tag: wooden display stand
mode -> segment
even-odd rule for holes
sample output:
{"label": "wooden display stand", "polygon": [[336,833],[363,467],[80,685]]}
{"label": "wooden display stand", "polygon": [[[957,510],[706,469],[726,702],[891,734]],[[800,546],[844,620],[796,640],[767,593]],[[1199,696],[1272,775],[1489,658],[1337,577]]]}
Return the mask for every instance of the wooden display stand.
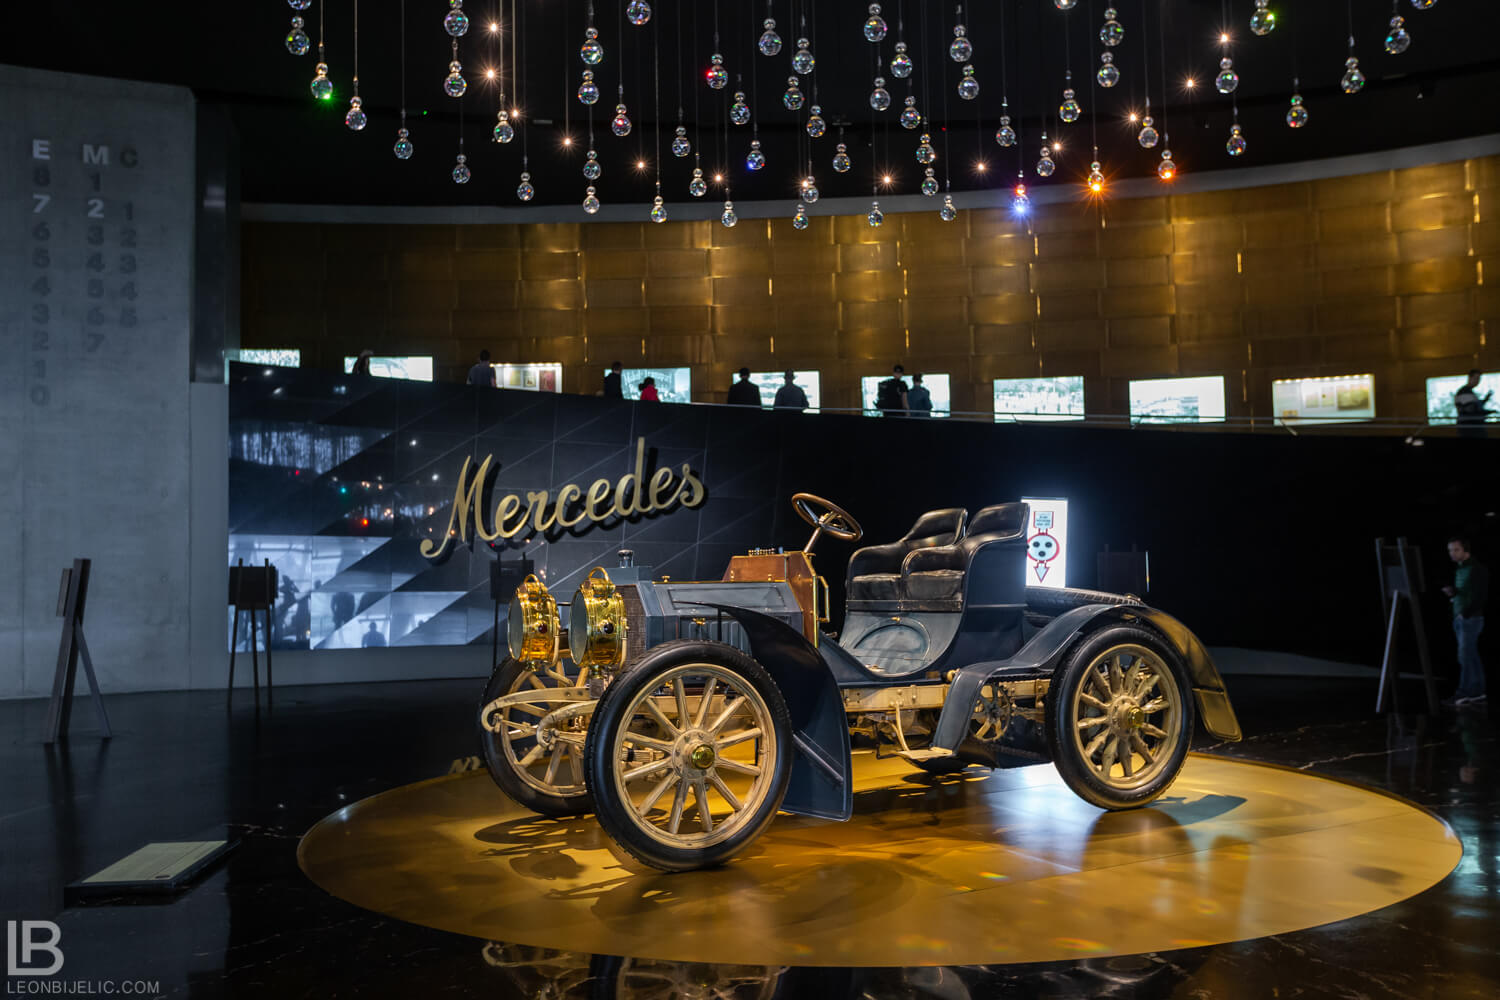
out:
{"label": "wooden display stand", "polygon": [[268,694],[273,685],[271,612],[274,606],[278,585],[278,571],[266,560],[262,567],[246,567],[241,558],[235,566],[230,567],[228,603],[234,607],[228,687],[232,693],[241,610],[248,611],[249,619],[253,685],[258,699],[259,689],[258,654],[256,640],[256,610],[264,611],[264,634],[267,665],[267,682]]}
{"label": "wooden display stand", "polygon": [[63,569],[56,613],[63,619],[59,652],[47,722],[45,743],[53,744],[68,734],[77,666],[81,655],[88,684],[104,738],[111,739],[112,733],[102,699],[91,657],[82,628],[92,560],[75,558],[72,569]]}
{"label": "wooden display stand", "polygon": [[1425,589],[1419,548],[1410,545],[1404,537],[1389,545],[1384,539],[1376,539],[1377,567],[1380,579],[1382,604],[1387,623],[1386,635],[1376,705],[1376,712],[1386,712],[1388,694],[1390,707],[1397,708],[1399,703],[1398,684],[1400,673],[1396,648],[1402,609],[1410,616],[1430,712],[1436,714],[1440,708],[1420,603],[1420,595]]}

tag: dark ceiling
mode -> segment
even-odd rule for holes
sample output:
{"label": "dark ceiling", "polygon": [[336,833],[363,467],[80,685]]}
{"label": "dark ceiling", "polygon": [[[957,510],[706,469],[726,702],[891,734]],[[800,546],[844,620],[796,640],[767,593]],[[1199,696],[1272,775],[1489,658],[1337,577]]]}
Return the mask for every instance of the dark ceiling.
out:
{"label": "dark ceiling", "polygon": [[[669,201],[685,201],[694,159],[677,160],[667,151],[680,108],[706,175],[726,168],[738,200],[785,198],[790,206],[808,157],[824,196],[868,194],[875,179],[890,173],[892,193],[915,193],[923,173],[914,156],[919,136],[896,122],[909,86],[885,71],[893,108],[875,115],[868,104],[876,56],[888,65],[900,28],[916,65],[910,87],[932,124],[937,176],[959,191],[1011,185],[1024,162],[1028,183],[1077,184],[1087,172],[1094,129],[1106,175],[1148,176],[1161,151],[1141,149],[1123,118],[1149,95],[1183,171],[1204,171],[1360,153],[1495,132],[1492,95],[1500,88],[1500,62],[1493,49],[1494,0],[1439,0],[1427,11],[1398,0],[1413,41],[1407,53],[1392,56],[1381,49],[1393,8],[1389,0],[1271,0],[1279,26],[1262,38],[1247,29],[1255,0],[1123,0],[1116,4],[1125,39],[1113,52],[1123,77],[1111,91],[1096,85],[1105,0],[1081,0],[1067,13],[1048,0],[984,0],[963,4],[980,94],[974,102],[956,97],[962,67],[948,58],[956,3],[889,0],[882,7],[891,32],[878,46],[864,40],[865,1],[653,0],[654,17],[640,28],[622,20],[626,0],[595,0],[596,22],[607,55],[594,70],[602,93],[592,123],[603,174],[596,186],[605,203],[650,203],[659,140],[663,191]],[[576,0],[466,0],[472,27],[458,42],[470,90],[460,102],[443,94],[451,41],[443,27],[447,0],[405,0],[406,108],[416,155],[402,163],[391,154],[402,97],[402,0],[364,0],[359,9],[359,70],[369,127],[356,134],[343,125],[354,59],[353,0],[327,2],[327,60],[338,91],[328,103],[311,99],[320,2],[303,11],[313,51],[296,58],[282,44],[294,12],[284,0],[238,0],[186,8],[95,2],[69,4],[67,42],[53,44],[59,14],[47,4],[11,5],[0,23],[0,62],[187,85],[204,101],[226,105],[239,131],[246,202],[512,205],[525,151],[539,202],[578,203],[588,183],[580,172],[588,142],[588,110],[576,100],[587,4]],[[853,169],[840,176],[830,166],[839,129],[810,141],[801,129],[809,111],[789,112],[780,103],[803,16],[818,66],[798,82],[831,123],[843,121]],[[507,42],[503,75],[512,76],[511,42],[524,69],[507,89],[528,125],[508,146],[490,142],[499,93],[483,70],[501,66],[499,38]],[[1249,151],[1237,160],[1226,155],[1232,101],[1213,89],[1226,13],[1240,85],[1236,95]],[[752,127],[726,126],[728,105],[735,89],[745,90],[769,165],[757,174],[744,169]],[[1355,97],[1340,93],[1351,10],[1366,89]],[[1053,179],[1042,183],[1034,173],[1042,126],[1065,144]],[[1085,117],[1070,126],[1055,121],[1069,61]],[[993,140],[1005,95],[1023,136],[1023,149],[1003,149]],[[730,86],[715,92],[704,84],[716,23]],[[754,49],[768,6],[785,44],[779,56],[765,58]],[[620,139],[608,127],[622,77],[634,130]],[[449,179],[458,147],[460,108],[473,180],[462,187]],[[1295,131],[1284,121],[1295,76],[1312,118]]]}

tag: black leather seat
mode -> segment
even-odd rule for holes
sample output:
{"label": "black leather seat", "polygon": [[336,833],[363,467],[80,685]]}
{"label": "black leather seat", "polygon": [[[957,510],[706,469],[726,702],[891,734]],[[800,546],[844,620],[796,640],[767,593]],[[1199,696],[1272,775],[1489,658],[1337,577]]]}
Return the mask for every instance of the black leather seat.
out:
{"label": "black leather seat", "polygon": [[1029,506],[1024,503],[1009,503],[985,508],[976,514],[964,536],[955,543],[914,551],[904,562],[898,591],[913,603],[958,602],[964,600],[966,580],[970,577],[971,603],[974,599],[975,583],[981,592],[977,604],[1024,603],[1024,549]]}
{"label": "black leather seat", "polygon": [[949,508],[930,511],[920,516],[911,529],[899,541],[858,549],[850,560],[845,594],[849,601],[897,601],[903,599],[903,564],[912,553],[940,546],[949,546],[962,537],[968,512],[963,508]]}

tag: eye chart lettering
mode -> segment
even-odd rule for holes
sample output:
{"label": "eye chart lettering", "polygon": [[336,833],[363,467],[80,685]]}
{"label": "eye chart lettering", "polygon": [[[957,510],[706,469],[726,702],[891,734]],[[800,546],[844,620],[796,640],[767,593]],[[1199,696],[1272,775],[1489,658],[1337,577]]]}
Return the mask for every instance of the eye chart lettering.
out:
{"label": "eye chart lettering", "polygon": [[1066,551],[1068,536],[1068,500],[1060,498],[1036,498],[1026,497],[1022,499],[1030,506],[1027,533],[1026,581],[1028,586],[1066,588]]}

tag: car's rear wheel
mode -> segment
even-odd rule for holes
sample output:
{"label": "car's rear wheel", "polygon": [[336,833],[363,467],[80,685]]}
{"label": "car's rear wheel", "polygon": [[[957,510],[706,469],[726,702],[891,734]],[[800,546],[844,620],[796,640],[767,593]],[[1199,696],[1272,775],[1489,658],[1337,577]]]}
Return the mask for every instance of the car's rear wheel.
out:
{"label": "car's rear wheel", "polygon": [[716,642],[676,641],[657,646],[613,682],[598,704],[589,728],[585,758],[586,775],[598,820],[615,842],[642,863],[668,872],[710,867],[726,861],[759,836],[775,817],[789,781],[792,746],[788,712],[779,689],[761,666],[738,649]]}
{"label": "car's rear wheel", "polygon": [[1177,777],[1188,751],[1194,726],[1194,706],[1189,681],[1177,655],[1159,635],[1138,626],[1116,625],[1087,636],[1073,649],[1053,679],[1046,699],[1046,726],[1049,749],[1060,775],[1072,790],[1087,801],[1109,810],[1139,807],[1159,797]]}
{"label": "car's rear wheel", "polygon": [[589,813],[594,807],[584,781],[583,754],[588,715],[575,716],[558,727],[540,733],[539,724],[550,712],[576,702],[585,695],[566,673],[543,672],[508,656],[494,669],[479,706],[481,713],[494,699],[524,691],[538,691],[533,700],[499,709],[490,721],[496,730],[486,727],[482,717],[477,724],[486,769],[497,786],[519,804],[542,815],[558,817]]}

